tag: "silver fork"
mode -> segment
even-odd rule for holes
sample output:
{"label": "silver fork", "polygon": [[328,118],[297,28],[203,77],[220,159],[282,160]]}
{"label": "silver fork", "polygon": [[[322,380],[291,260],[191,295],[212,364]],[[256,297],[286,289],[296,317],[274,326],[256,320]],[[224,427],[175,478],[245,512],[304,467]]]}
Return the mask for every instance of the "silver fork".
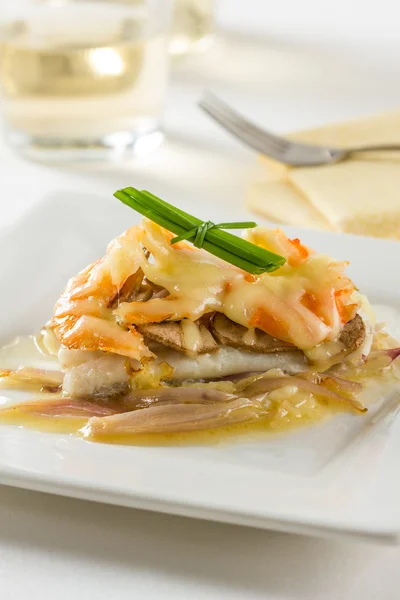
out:
{"label": "silver fork", "polygon": [[208,91],[198,103],[201,109],[214,119],[218,123],[247,146],[280,162],[293,166],[310,166],[330,164],[345,160],[353,154],[358,153],[376,151],[393,151],[400,150],[400,144],[394,144],[376,145],[347,148],[326,147],[296,142],[274,134],[255,125],[213,94]]}

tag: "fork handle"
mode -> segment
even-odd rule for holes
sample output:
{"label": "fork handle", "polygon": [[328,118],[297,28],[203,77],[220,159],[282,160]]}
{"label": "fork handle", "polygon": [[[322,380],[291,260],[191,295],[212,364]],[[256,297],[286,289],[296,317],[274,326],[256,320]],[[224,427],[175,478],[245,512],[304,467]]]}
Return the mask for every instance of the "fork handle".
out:
{"label": "fork handle", "polygon": [[400,143],[398,144],[389,144],[375,145],[363,146],[351,148],[346,149],[348,153],[361,153],[366,152],[389,151],[400,151]]}

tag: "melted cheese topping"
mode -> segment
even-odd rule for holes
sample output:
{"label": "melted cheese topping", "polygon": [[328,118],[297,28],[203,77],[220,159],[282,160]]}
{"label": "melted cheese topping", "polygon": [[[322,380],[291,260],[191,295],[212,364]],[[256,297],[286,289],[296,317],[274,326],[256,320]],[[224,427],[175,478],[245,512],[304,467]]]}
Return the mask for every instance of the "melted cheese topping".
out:
{"label": "melted cheese topping", "polygon": [[[72,279],[56,306],[51,324],[60,342],[69,348],[108,351],[139,359],[152,356],[134,325],[168,320],[183,321],[185,344],[194,351],[199,343],[198,333],[190,323],[208,312],[219,311],[235,322],[249,328],[258,328],[277,338],[291,343],[303,350],[308,350],[324,342],[337,339],[345,322],[354,316],[360,304],[353,294],[354,286],[344,273],[346,263],[313,252],[296,240],[289,240],[282,231],[258,227],[247,234],[247,239],[253,243],[279,253],[286,258],[286,264],[275,272],[254,276],[184,242],[170,245],[172,234],[150,221],[144,220],[140,226],[133,227],[111,243],[105,256]],[[140,270],[153,283],[166,289],[169,295],[144,301],[121,302],[117,308],[111,308],[127,280]]]}

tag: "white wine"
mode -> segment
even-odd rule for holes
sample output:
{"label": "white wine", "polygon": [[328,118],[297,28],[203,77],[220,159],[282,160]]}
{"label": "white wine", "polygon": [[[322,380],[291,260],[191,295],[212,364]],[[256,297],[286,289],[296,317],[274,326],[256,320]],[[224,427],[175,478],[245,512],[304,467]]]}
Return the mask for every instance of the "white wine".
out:
{"label": "white wine", "polygon": [[0,85],[6,122],[11,132],[22,134],[48,146],[88,145],[94,147],[109,136],[119,136],[120,141],[131,133],[138,135],[157,130],[165,96],[168,66],[167,45],[167,32],[153,31],[149,24],[144,6],[138,5],[88,1],[38,5],[20,19],[6,23],[0,30]]}
{"label": "white wine", "polygon": [[173,0],[173,11],[172,34],[170,44],[170,54],[179,56],[202,50],[208,47],[212,39],[214,31],[214,0]]}

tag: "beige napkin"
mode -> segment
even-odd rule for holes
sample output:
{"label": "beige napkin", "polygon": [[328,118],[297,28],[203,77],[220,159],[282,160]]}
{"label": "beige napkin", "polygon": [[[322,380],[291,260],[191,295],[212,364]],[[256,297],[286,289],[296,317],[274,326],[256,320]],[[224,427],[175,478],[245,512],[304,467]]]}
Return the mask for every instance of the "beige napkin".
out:
{"label": "beige napkin", "polygon": [[[321,167],[291,168],[262,157],[262,161],[265,166],[265,175],[252,185],[248,197],[248,206],[253,210],[277,222],[382,237],[400,238],[400,152],[382,153],[375,152],[356,156],[345,162]],[[400,143],[400,109],[388,113],[292,134],[287,137],[305,142],[342,147],[386,143]]]}

